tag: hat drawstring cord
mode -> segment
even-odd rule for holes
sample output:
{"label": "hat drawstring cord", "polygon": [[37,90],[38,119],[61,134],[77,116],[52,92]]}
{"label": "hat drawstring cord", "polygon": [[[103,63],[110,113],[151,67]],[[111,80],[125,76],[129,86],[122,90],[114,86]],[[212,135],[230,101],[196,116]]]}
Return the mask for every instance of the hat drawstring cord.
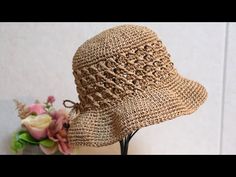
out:
{"label": "hat drawstring cord", "polygon": [[[64,107],[68,108],[72,108],[71,112],[69,114],[70,120],[74,119],[73,118],[74,110],[76,114],[76,115],[80,114],[79,105],[79,103],[74,102],[70,100],[64,100],[63,103]],[[69,102],[71,105],[68,105]]]}

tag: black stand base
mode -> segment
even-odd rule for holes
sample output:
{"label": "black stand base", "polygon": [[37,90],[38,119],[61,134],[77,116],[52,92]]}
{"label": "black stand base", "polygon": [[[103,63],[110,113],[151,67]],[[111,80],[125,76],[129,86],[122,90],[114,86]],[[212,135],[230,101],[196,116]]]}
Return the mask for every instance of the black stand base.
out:
{"label": "black stand base", "polygon": [[135,131],[127,136],[128,137],[123,138],[123,140],[119,141],[120,143],[121,155],[127,155],[128,151],[129,142],[133,136],[138,130]]}

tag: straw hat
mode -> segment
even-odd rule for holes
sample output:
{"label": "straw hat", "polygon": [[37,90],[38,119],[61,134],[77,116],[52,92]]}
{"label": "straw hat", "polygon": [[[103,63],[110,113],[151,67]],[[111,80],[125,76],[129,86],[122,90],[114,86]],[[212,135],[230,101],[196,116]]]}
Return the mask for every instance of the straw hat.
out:
{"label": "straw hat", "polygon": [[70,145],[79,145],[99,147],[109,145],[115,143],[134,131],[140,128],[170,120],[180,116],[190,114],[197,110],[207,97],[207,92],[203,86],[196,82],[186,79],[179,74],[171,61],[171,58],[164,45],[157,35],[153,31],[146,27],[137,25],[121,25],[104,31],[90,39],[80,46],[76,52],[73,59],[73,75],[74,75],[80,102],[73,105],[70,115],[71,117],[70,126],[68,134]]}

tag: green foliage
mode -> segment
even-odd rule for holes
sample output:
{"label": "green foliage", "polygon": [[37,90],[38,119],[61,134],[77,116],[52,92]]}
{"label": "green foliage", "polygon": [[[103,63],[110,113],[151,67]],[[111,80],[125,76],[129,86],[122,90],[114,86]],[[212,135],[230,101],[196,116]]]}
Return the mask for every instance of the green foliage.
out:
{"label": "green foliage", "polygon": [[16,153],[24,149],[25,145],[25,142],[20,140],[19,138],[19,134],[23,133],[25,131],[20,131],[15,133],[14,132],[11,142],[11,149]]}
{"label": "green foliage", "polygon": [[46,139],[42,140],[38,143],[45,147],[49,148],[55,146],[55,142],[50,139]]}
{"label": "green foliage", "polygon": [[33,145],[35,144],[39,144],[39,142],[32,137],[28,132],[24,132],[19,135],[19,139],[26,142],[30,144],[34,144]]}
{"label": "green foliage", "polygon": [[11,149],[16,153],[17,153],[25,148],[26,145],[29,144],[36,145],[40,143],[32,137],[29,133],[24,130],[20,130],[20,131],[15,133],[12,138],[11,143]]}

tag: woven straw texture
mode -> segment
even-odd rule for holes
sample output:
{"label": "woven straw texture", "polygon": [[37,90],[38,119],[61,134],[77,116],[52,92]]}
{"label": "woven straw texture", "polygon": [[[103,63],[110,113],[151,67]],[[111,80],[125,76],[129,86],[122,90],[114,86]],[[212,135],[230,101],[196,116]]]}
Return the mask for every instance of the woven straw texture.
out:
{"label": "woven straw texture", "polygon": [[80,145],[100,147],[112,144],[120,140],[132,132],[143,127],[155,124],[194,112],[207,99],[207,92],[203,86],[196,82],[187,79],[179,75],[171,60],[171,57],[166,48],[155,32],[146,27],[137,25],[121,25],[104,31],[90,39],[80,46],[76,52],[73,59],[73,72],[80,102],[76,104],[70,114],[72,118],[69,130],[69,141],[72,146]]}

